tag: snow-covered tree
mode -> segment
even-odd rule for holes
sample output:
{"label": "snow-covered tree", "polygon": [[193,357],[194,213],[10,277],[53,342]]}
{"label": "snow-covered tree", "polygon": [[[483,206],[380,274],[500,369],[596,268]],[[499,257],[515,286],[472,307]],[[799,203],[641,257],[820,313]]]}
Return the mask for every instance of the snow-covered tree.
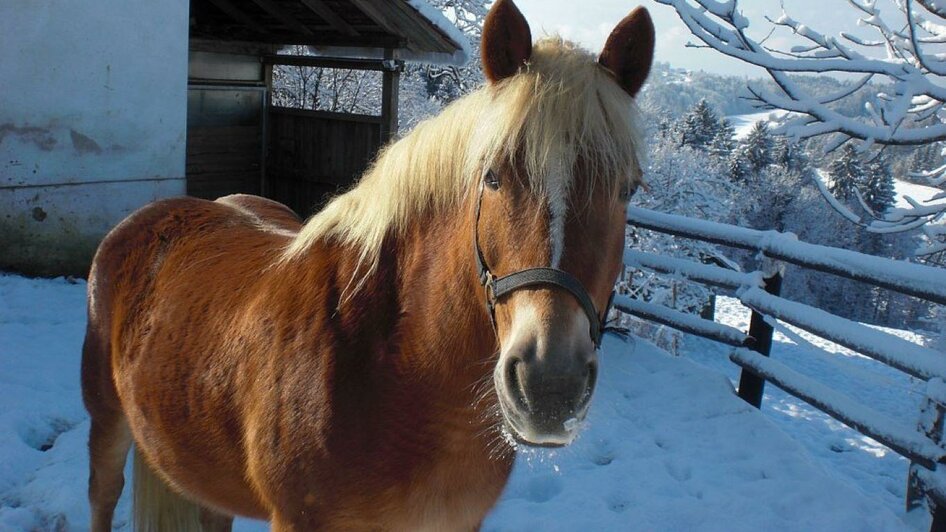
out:
{"label": "snow-covered tree", "polygon": [[745,144],[738,144],[732,151],[727,160],[727,169],[730,180],[737,185],[744,185],[749,181],[749,177],[751,173],[748,162],[749,158]]}
{"label": "snow-covered tree", "polygon": [[728,120],[723,119],[719,123],[719,127],[707,146],[707,150],[713,155],[721,159],[725,159],[729,157],[735,147],[734,130]]}
{"label": "snow-covered tree", "polygon": [[[373,71],[320,68],[304,66],[278,65],[273,68],[273,105],[303,109],[309,109],[361,114],[379,114],[381,105],[381,73]],[[284,51],[292,55],[314,55],[310,47],[297,45]]]}
{"label": "snow-covered tree", "polygon": [[744,154],[746,158],[746,163],[750,171],[757,172],[763,169],[772,163],[772,149],[773,143],[769,132],[767,123],[763,121],[758,121],[754,125],[742,143],[744,147]]}
{"label": "snow-covered tree", "polygon": [[[858,25],[874,33],[873,38],[867,38],[852,31],[833,36],[817,30],[817,13],[803,14],[811,18],[803,21],[784,11],[779,17],[752,22],[740,12],[738,0],[656,0],[674,8],[689,30],[702,43],[691,45],[711,48],[736,59],[765,69],[776,88],[770,91],[758,83],[748,86],[757,107],[789,111],[772,131],[799,140],[829,135],[828,152],[850,140],[866,144],[923,146],[946,141],[946,86],[941,82],[946,73],[946,54],[942,53],[941,44],[946,41],[946,7],[938,0],[896,0],[882,4],[872,0],[849,0],[851,29]],[[846,218],[873,232],[909,231],[926,222],[927,245],[921,252],[930,254],[946,250],[946,226],[928,223],[946,216],[945,195],[927,204],[915,204],[909,209],[890,209],[885,216],[863,219],[856,216]],[[796,75],[803,73],[838,73],[858,76],[854,84],[830,95],[812,94]],[[915,177],[935,186],[946,184],[946,164],[918,172]],[[865,93],[869,96],[862,107],[868,112],[859,114],[845,112],[845,101],[862,97]],[[768,27],[758,32],[749,32],[761,24]],[[789,10],[793,4],[784,1],[782,10]]]}
{"label": "snow-covered tree", "polygon": [[[732,216],[738,189],[728,177],[724,162],[705,151],[688,146],[679,146],[675,139],[654,134],[650,140],[651,150],[650,163],[644,175],[648,187],[637,192],[631,204],[655,210],[717,221],[729,221]],[[700,285],[637,270],[629,269],[622,277],[617,290],[635,297],[683,311],[697,313],[710,301],[710,291]],[[629,227],[627,242],[632,249],[668,256],[680,257],[700,262],[723,254],[715,245],[644,230],[639,231]],[[634,329],[672,352],[680,337],[678,332],[644,322],[631,322]]]}
{"label": "snow-covered tree", "polygon": [[430,4],[444,12],[445,16],[456,24],[459,29],[466,35],[470,43],[471,60],[463,67],[451,66],[426,65],[419,68],[426,84],[427,94],[442,102],[447,103],[476,89],[484,79],[479,57],[482,28],[491,0],[429,0]]}
{"label": "snow-covered tree", "polygon": [[719,120],[715,113],[705,99],[701,99],[683,118],[680,130],[681,136],[681,144],[691,146],[698,148],[706,148],[720,130]]}
{"label": "snow-covered tree", "polygon": [[856,193],[864,184],[866,180],[865,172],[859,155],[852,145],[846,144],[840,154],[830,165],[829,174],[831,181],[829,188],[830,192],[837,198],[848,203],[853,202],[856,198]]}
{"label": "snow-covered tree", "polygon": [[866,179],[861,190],[862,196],[867,206],[871,209],[873,213],[882,214],[895,205],[895,196],[894,177],[892,176],[888,162],[884,156],[880,154],[865,165]]}
{"label": "snow-covered tree", "polygon": [[789,140],[786,136],[775,136],[772,147],[772,163],[777,166],[792,172],[803,173],[809,169],[810,165],[810,159],[807,152],[800,143]]}

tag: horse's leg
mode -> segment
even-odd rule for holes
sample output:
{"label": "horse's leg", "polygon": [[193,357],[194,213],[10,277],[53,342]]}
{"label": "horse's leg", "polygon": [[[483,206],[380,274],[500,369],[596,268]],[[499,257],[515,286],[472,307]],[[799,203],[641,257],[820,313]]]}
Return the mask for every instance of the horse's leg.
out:
{"label": "horse's leg", "polygon": [[123,415],[105,416],[92,416],[89,440],[90,464],[89,497],[92,515],[91,524],[91,532],[103,532],[111,530],[114,511],[124,485],[124,477],[123,472],[128,452],[133,440]]}
{"label": "horse's leg", "polygon": [[232,528],[233,517],[229,515],[219,513],[206,507],[200,507],[200,521],[203,532],[230,532]]}
{"label": "horse's leg", "polygon": [[115,508],[124,486],[124,467],[133,439],[113,381],[107,330],[106,313],[98,293],[97,269],[94,265],[90,275],[89,316],[82,354],[82,369],[81,374],[83,401],[90,415],[91,422],[88,445],[90,462],[89,495],[92,532],[110,531]]}

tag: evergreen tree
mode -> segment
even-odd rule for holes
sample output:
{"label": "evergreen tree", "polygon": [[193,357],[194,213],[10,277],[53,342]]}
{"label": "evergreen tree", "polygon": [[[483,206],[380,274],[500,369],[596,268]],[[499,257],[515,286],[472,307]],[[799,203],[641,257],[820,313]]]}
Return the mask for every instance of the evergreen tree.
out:
{"label": "evergreen tree", "polygon": [[760,121],[755,123],[749,134],[745,139],[742,144],[745,154],[747,167],[752,172],[758,172],[772,163],[772,139],[768,131],[767,122]]}
{"label": "evergreen tree", "polygon": [[738,185],[745,185],[749,181],[750,169],[747,161],[748,157],[745,145],[740,143],[732,152],[727,162],[727,169],[731,180]]}
{"label": "evergreen tree", "polygon": [[849,143],[842,148],[842,153],[830,164],[829,173],[832,181],[828,189],[837,199],[850,202],[854,199],[854,191],[862,186],[865,181],[865,173],[859,155],[853,145]]}
{"label": "evergreen tree", "polygon": [[658,116],[656,128],[656,136],[659,141],[665,141],[674,138],[675,124],[667,115],[661,112],[656,116]]}
{"label": "evergreen tree", "polygon": [[709,143],[707,149],[709,153],[721,159],[726,159],[731,155],[736,143],[734,139],[734,130],[728,120],[720,119],[718,130]]}
{"label": "evergreen tree", "polygon": [[802,173],[808,170],[809,166],[809,161],[807,153],[799,143],[788,140],[786,137],[780,135],[775,137],[772,150],[772,163],[789,171],[794,172]]}
{"label": "evergreen tree", "polygon": [[895,193],[894,180],[886,157],[881,154],[866,164],[865,170],[866,178],[861,189],[864,200],[874,213],[880,215],[895,204]]}
{"label": "evergreen tree", "polygon": [[910,167],[910,172],[926,172],[931,170],[938,166],[939,159],[936,155],[937,144],[928,144],[916,148],[911,156]]}
{"label": "evergreen tree", "polygon": [[681,131],[681,145],[686,145],[698,148],[706,148],[717,133],[719,129],[719,120],[715,113],[705,99],[702,99],[683,117]]}

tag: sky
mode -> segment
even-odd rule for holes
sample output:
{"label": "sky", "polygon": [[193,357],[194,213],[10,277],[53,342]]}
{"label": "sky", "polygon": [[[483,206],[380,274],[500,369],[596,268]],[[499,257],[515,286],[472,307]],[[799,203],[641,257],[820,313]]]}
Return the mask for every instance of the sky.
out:
{"label": "sky", "polygon": [[[535,38],[544,33],[557,33],[568,39],[579,42],[592,50],[600,50],[614,26],[637,5],[643,5],[651,12],[657,30],[656,59],[676,67],[733,75],[758,77],[766,75],[761,69],[727,57],[714,50],[686,48],[687,41],[696,41],[671,7],[659,4],[654,0],[515,0],[529,22]],[[771,28],[763,16],[778,17],[781,13],[781,3],[793,18],[824,34],[837,35],[843,30],[861,36],[872,37],[871,33],[856,25],[857,13],[846,0],[744,0],[739,3],[740,10],[750,20],[749,35],[758,38],[764,37]],[[795,42],[790,35],[775,33],[767,43],[788,46]],[[877,0],[882,14],[889,13],[891,21],[901,21],[900,17],[894,17],[893,7],[888,0]]]}

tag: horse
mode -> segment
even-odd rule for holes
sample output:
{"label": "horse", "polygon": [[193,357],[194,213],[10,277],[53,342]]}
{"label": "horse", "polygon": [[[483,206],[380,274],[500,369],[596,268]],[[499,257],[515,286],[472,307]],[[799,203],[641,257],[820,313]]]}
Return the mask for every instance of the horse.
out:
{"label": "horse", "polygon": [[527,21],[511,0],[496,0],[485,20],[480,51],[486,83],[383,149],[357,184],[303,223],[285,205],[243,194],[210,201],[193,198],[161,199],[133,213],[109,232],[96,252],[88,283],[88,326],[82,353],[82,395],[91,420],[89,439],[91,530],[109,530],[124,483],[123,465],[134,447],[134,520],[139,530],[229,530],[235,515],[269,520],[273,530],[476,530],[501,494],[515,461],[515,445],[563,446],[575,439],[589,406],[597,373],[596,352],[614,283],[621,267],[627,200],[641,182],[642,142],[634,101],[653,63],[654,27],[646,10],[638,7],[616,26],[598,57],[558,37],[533,41]]}

